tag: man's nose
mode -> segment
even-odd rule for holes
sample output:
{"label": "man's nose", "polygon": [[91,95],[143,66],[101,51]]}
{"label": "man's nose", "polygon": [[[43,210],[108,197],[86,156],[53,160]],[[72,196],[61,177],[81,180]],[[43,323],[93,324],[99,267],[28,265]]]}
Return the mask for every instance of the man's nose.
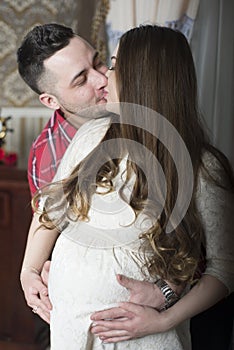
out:
{"label": "man's nose", "polygon": [[100,89],[105,87],[107,86],[107,82],[108,80],[105,74],[105,70],[103,70],[103,73],[98,71],[94,69],[92,71],[91,81],[94,86],[96,89]]}

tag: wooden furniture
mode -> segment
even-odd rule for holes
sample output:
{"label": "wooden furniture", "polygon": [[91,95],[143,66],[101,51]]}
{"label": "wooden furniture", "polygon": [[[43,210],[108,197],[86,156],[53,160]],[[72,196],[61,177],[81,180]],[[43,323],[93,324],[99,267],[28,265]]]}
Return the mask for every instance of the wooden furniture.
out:
{"label": "wooden furniture", "polygon": [[20,169],[16,166],[8,167],[0,165],[0,287],[0,350],[40,350],[46,348],[38,344],[40,343],[40,329],[43,325],[38,316],[33,314],[31,310],[26,304],[20,284],[19,277],[28,231],[32,215],[30,200],[31,200],[28,186],[26,170]]}

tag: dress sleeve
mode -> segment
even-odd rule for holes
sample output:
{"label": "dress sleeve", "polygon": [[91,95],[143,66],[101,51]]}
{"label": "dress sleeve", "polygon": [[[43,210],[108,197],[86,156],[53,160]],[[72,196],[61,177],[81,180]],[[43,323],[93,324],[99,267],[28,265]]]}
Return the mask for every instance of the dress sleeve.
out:
{"label": "dress sleeve", "polygon": [[[234,289],[234,234],[232,225],[234,214],[234,194],[220,187],[200,174],[198,181],[197,196],[197,205],[202,221],[205,233],[206,243],[206,255],[207,265],[204,273],[214,276],[226,285],[231,293]],[[215,162],[213,158],[212,162],[213,171],[215,172],[214,166]],[[210,165],[208,167],[209,170]]]}

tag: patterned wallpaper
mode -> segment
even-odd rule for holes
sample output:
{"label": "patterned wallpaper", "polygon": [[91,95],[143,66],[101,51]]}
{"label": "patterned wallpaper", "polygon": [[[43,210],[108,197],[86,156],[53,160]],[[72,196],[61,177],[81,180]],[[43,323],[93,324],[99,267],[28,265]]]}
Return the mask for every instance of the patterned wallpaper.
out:
{"label": "patterned wallpaper", "polygon": [[57,22],[72,27],[76,32],[78,25],[78,11],[79,1],[69,0],[0,0],[0,80],[1,84],[0,95],[0,107],[21,107],[25,106],[30,107],[35,107],[40,106],[37,95],[28,88],[18,74],[17,68],[16,55],[17,48],[19,47],[23,38],[32,27],[39,24],[43,24],[51,22]]}

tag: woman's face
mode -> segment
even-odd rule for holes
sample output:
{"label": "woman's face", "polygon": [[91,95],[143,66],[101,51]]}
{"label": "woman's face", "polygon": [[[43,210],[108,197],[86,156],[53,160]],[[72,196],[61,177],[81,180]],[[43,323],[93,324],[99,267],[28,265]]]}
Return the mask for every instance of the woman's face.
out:
{"label": "woman's face", "polygon": [[117,46],[113,53],[112,57],[111,58],[111,65],[106,73],[106,75],[108,79],[108,83],[105,89],[107,92],[108,93],[106,97],[107,103],[110,103],[119,102],[119,97],[118,97],[116,81],[115,68],[118,46]]}

